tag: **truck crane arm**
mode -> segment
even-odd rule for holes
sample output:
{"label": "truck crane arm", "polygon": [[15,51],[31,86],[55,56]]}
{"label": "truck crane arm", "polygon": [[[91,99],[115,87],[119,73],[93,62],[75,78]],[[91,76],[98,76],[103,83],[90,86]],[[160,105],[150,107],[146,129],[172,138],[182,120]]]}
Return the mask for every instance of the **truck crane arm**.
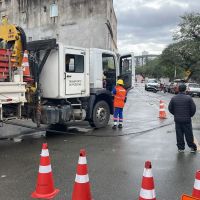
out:
{"label": "truck crane arm", "polygon": [[8,17],[3,17],[2,20],[2,24],[0,24],[0,48],[3,49],[12,50],[12,57],[14,60],[16,67],[17,67],[21,66],[23,55],[23,53],[26,48],[26,37],[25,33],[22,28],[13,24],[9,24],[7,18]]}

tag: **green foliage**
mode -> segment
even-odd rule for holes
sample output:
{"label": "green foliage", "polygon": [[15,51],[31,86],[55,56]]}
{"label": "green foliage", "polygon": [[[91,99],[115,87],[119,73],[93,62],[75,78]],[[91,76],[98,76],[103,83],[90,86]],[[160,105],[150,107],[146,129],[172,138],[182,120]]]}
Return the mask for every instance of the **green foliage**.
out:
{"label": "green foliage", "polygon": [[172,44],[169,45],[162,53],[160,60],[162,64],[163,65],[170,68],[171,67],[176,67],[178,71],[177,72],[178,76],[181,76],[178,72],[181,67],[183,72],[183,70],[190,70],[191,74],[187,77],[187,80],[191,78],[196,79],[194,80],[200,81],[200,14],[198,13],[191,13],[185,15],[181,17],[181,21],[178,27],[178,31],[174,34],[174,39],[176,42]]}
{"label": "green foliage", "polygon": [[183,74],[184,70],[181,68],[175,68],[175,66],[163,65],[162,63],[162,59],[160,58],[156,58],[156,59],[149,61],[146,65],[139,67],[136,68],[136,74],[140,74],[144,76],[144,77],[155,78],[159,79],[162,78],[167,78],[167,77],[171,79],[172,81],[174,78],[175,69],[177,72],[175,73],[179,74],[179,77],[177,78],[183,78]]}
{"label": "green foliage", "polygon": [[[174,34],[173,38],[175,42],[171,44],[166,48],[163,51],[159,58],[152,61],[148,62],[148,64],[142,67],[138,67],[135,72],[144,76],[158,78],[163,77],[167,77],[172,80],[175,78],[186,78],[187,80],[192,79],[200,82],[200,13],[189,13],[181,17],[181,21],[178,26],[178,31]],[[189,71],[191,72],[189,76],[185,77],[186,76],[185,71]]]}
{"label": "green foliage", "polygon": [[181,17],[181,21],[178,26],[179,30],[175,33],[173,38],[177,41],[184,40],[199,40],[200,38],[200,13],[189,13],[182,16]]}

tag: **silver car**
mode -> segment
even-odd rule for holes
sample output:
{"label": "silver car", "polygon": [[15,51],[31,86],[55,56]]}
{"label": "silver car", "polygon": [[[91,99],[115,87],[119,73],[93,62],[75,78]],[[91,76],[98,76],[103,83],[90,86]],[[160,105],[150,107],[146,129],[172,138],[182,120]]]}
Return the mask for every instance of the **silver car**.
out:
{"label": "silver car", "polygon": [[196,83],[186,83],[187,88],[186,89],[186,94],[193,96],[199,96],[200,98],[200,85]]}
{"label": "silver car", "polygon": [[160,86],[160,82],[159,84],[158,81],[155,79],[148,79],[148,80],[145,85],[145,90],[147,91],[151,91],[155,92],[159,91]]}

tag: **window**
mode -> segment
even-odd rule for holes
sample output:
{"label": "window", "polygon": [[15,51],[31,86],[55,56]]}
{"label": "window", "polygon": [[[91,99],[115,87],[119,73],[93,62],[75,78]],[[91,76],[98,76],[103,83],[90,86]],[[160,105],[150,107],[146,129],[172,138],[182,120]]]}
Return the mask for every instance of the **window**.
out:
{"label": "window", "polygon": [[153,79],[149,79],[148,82],[149,83],[157,83],[157,80]]}
{"label": "window", "polygon": [[113,55],[105,54],[103,54],[102,59],[103,64],[102,62],[103,66],[103,71],[115,70],[116,67],[115,64]]}
{"label": "window", "polygon": [[111,91],[115,85],[116,81],[116,66],[114,56],[109,54],[102,54],[102,62],[103,74],[102,78],[103,82],[103,87],[106,88],[106,89]]}
{"label": "window", "polygon": [[123,75],[127,73],[131,73],[132,71],[132,61],[130,56],[126,57],[121,57],[120,60],[120,74]]}
{"label": "window", "polygon": [[65,59],[66,72],[71,73],[83,73],[84,71],[84,56],[82,55],[76,55],[70,54],[66,54]]}
{"label": "window", "polygon": [[56,4],[51,4],[50,7],[50,17],[53,18],[54,17],[58,17],[58,5]]}
{"label": "window", "polygon": [[22,13],[26,11],[27,5],[27,0],[19,0],[19,9],[21,13],[22,11]]}
{"label": "window", "polygon": [[189,87],[195,88],[199,88],[200,87],[199,84],[191,83],[193,84],[188,84]]}

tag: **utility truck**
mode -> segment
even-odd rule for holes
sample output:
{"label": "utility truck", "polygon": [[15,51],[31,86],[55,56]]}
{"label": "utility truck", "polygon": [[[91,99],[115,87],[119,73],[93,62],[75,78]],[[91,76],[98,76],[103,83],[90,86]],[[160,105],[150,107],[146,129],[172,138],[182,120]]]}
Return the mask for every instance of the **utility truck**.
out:
{"label": "utility truck", "polygon": [[[4,101],[0,100],[1,113],[0,118],[1,121],[15,117],[20,118],[23,116],[30,118],[39,126],[42,124],[52,125],[50,124],[64,124],[70,121],[81,121],[85,120],[89,122],[92,127],[100,128],[104,127],[108,124],[110,117],[113,113],[113,98],[111,92],[116,83],[117,78],[124,79],[126,88],[131,88],[135,80],[134,73],[135,68],[133,54],[124,55],[118,58],[117,54],[111,51],[94,48],[83,48],[68,46],[66,44],[57,42],[56,39],[50,39],[48,40],[40,40],[27,43],[27,49],[29,53],[29,62],[31,74],[31,78],[25,80],[22,72],[22,68],[19,64],[15,67],[10,67],[10,80],[2,79],[0,83],[0,96]],[[7,83],[11,89],[13,84],[18,88],[10,93],[4,90]],[[3,51],[11,51],[10,57],[5,53],[3,57],[7,56],[9,63],[14,49],[10,48]],[[9,99],[17,100],[9,103]],[[6,104],[2,103],[6,100]],[[9,64],[6,67],[9,68]],[[0,58],[0,63],[2,62]]]}

